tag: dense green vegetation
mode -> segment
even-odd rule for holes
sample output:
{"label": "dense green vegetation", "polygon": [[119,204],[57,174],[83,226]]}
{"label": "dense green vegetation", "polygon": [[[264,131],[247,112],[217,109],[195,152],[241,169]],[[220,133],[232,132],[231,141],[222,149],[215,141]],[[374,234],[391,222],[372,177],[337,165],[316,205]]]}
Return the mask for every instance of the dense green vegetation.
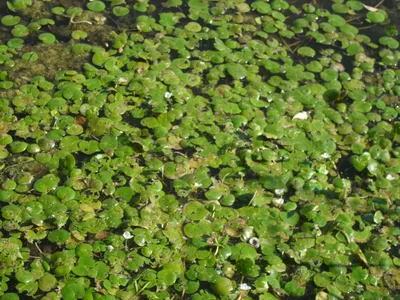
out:
{"label": "dense green vegetation", "polygon": [[400,83],[398,30],[392,20],[398,12],[394,2],[345,0],[304,2],[277,0],[168,0],[164,2],[148,0],[8,0],[0,3],[0,300],[37,299],[49,300],[178,299],[269,299],[399,299],[400,279],[399,217],[400,213]]}

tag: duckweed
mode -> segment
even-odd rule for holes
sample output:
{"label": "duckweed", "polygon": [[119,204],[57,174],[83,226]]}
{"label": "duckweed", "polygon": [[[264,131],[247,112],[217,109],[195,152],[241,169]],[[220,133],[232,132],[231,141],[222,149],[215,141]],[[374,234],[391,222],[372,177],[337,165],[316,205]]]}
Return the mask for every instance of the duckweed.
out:
{"label": "duckweed", "polygon": [[399,299],[400,134],[399,109],[400,86],[398,24],[396,1],[255,1],[234,0],[224,1],[192,0],[84,1],[10,0],[0,4],[0,172],[0,300],[37,299],[116,299]]}

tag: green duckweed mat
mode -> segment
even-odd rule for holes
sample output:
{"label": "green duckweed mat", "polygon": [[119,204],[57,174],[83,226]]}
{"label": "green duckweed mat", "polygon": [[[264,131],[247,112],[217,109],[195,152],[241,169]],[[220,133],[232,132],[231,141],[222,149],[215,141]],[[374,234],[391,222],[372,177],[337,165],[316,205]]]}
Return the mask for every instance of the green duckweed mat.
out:
{"label": "green duckweed mat", "polygon": [[255,299],[349,299],[360,300],[399,299],[400,281],[400,138],[399,1],[337,0],[333,1],[235,0],[92,0],[10,0],[0,3],[0,300],[37,299],[47,300],[224,299],[240,300]]}

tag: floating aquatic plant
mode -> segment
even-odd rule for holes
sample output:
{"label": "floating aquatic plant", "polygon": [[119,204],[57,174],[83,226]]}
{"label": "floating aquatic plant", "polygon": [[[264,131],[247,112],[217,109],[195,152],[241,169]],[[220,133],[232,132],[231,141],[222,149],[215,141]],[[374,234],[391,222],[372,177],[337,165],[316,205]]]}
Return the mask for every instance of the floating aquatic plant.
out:
{"label": "floating aquatic plant", "polygon": [[123,0],[55,1],[11,0],[1,7],[0,86],[0,300],[13,300],[29,298],[52,299],[282,299],[286,298],[323,299],[398,299],[399,279],[400,124],[398,120],[400,88],[398,25],[393,22],[396,10],[387,3],[368,4],[353,0],[309,3],[279,0],[265,1],[241,1],[169,0],[163,3],[149,0],[127,1]]}

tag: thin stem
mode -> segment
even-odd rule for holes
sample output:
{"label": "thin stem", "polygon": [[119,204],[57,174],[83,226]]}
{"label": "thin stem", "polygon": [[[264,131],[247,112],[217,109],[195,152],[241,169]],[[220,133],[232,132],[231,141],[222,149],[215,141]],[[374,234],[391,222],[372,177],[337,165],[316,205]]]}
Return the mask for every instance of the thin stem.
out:
{"label": "thin stem", "polygon": [[377,24],[373,24],[373,25],[363,27],[359,27],[358,30],[363,30],[375,27]]}
{"label": "thin stem", "polygon": [[109,17],[108,17],[112,22],[113,20],[113,23],[119,28],[117,29],[121,29],[119,25],[113,18]]}
{"label": "thin stem", "polygon": [[249,205],[252,205],[253,203],[253,201],[257,195],[258,190],[255,191],[253,196],[249,202],[248,206]]}
{"label": "thin stem", "polygon": [[36,247],[40,253],[42,256],[43,254],[43,253],[39,246],[38,245],[36,241],[35,243],[34,243]]}
{"label": "thin stem", "polygon": [[297,41],[297,42],[290,44],[287,46],[290,47],[295,46],[299,44],[300,42],[301,44],[301,41]]}
{"label": "thin stem", "polygon": [[288,45],[286,41],[282,38],[280,38],[282,42],[283,42],[287,49],[288,50],[293,54],[294,54],[290,46],[291,45]]}
{"label": "thin stem", "polygon": [[356,16],[358,17],[354,17],[346,20],[346,23],[348,23],[352,21],[360,19],[362,16]]}
{"label": "thin stem", "polygon": [[140,295],[150,283],[151,282],[147,282],[147,284],[146,282],[140,290],[139,290],[137,294]]}
{"label": "thin stem", "polygon": [[184,294],[185,295],[186,288],[184,288],[182,289],[181,300],[185,299],[184,298]]}
{"label": "thin stem", "polygon": [[382,4],[383,4],[385,0],[381,0],[376,6],[373,7],[377,8]]}
{"label": "thin stem", "polygon": [[70,18],[70,23],[75,24],[85,23],[91,25],[93,24],[91,22],[86,20],[80,21],[76,21],[76,22],[73,20],[75,16],[76,15],[72,15]]}

